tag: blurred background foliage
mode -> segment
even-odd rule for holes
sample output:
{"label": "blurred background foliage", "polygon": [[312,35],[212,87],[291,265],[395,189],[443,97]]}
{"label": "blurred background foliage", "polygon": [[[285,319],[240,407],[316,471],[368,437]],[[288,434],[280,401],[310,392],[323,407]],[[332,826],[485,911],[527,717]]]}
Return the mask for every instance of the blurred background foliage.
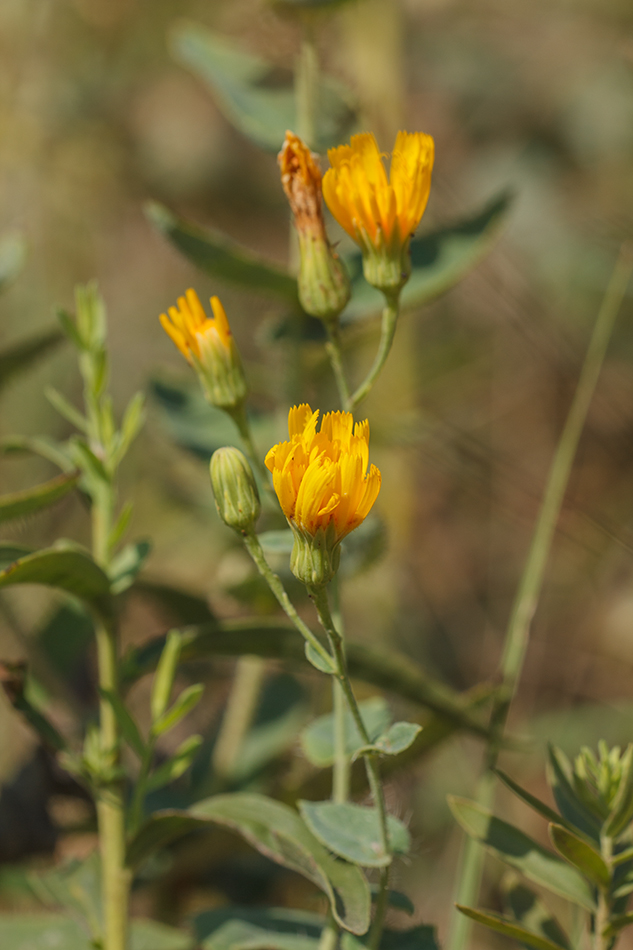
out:
{"label": "blurred background foliage", "polygon": [[[316,23],[321,62],[386,150],[400,126],[434,135],[437,155],[430,205],[420,231],[476,213],[506,187],[516,192],[507,227],[491,254],[446,297],[403,316],[388,365],[363,409],[372,419],[372,457],[384,474],[379,504],[385,538],[371,542],[383,559],[346,580],[343,605],[350,640],[403,652],[459,693],[495,675],[502,638],[549,463],[570,400],[589,332],[618,244],[630,235],[633,206],[633,11],[628,0],[350,0]],[[258,443],[263,452],[281,434],[286,404],[298,394],[327,410],[337,403],[320,342],[309,343],[300,379],[288,379],[283,305],[201,275],[151,226],[142,208],[148,198],[219,230],[281,266],[288,260],[289,222],[273,148],[266,155],[228,121],[223,103],[184,63],[177,39],[182,18],[203,24],[276,67],[265,82],[273,89],[294,66],[301,40],[297,22],[261,0],[4,0],[0,6],[0,234],[8,236],[0,263],[9,275],[21,266],[0,300],[0,348],[5,352],[29,334],[41,333],[42,358],[24,374],[3,377],[0,437],[45,433],[64,439],[70,431],[43,395],[50,384],[75,403],[81,388],[71,352],[50,336],[55,305],[71,306],[74,284],[96,277],[108,305],[115,405],[119,411],[138,387],[150,393],[148,424],[123,467],[122,497],[133,499],[132,536],[153,539],[142,585],[128,594],[124,619],[124,645],[137,645],[182,619],[234,618],[275,609],[244,553],[216,516],[205,461],[212,448],[234,437],[203,403],[156,317],[187,287],[221,295],[248,368]],[[512,721],[513,731],[534,737],[530,754],[505,754],[504,767],[544,798],[543,748],[549,738],[571,753],[582,743],[627,742],[633,720],[633,336],[630,298],[618,323],[567,497]],[[91,852],[95,839],[90,807],[4,700],[0,698],[0,908],[18,911],[35,905],[30,873]],[[398,868],[396,886],[413,897],[420,919],[446,926],[459,839],[445,803],[446,792],[471,794],[482,751],[478,739],[461,737],[416,754],[388,783],[389,809],[408,821],[414,842],[412,859]],[[270,864],[230,834],[215,830],[158,858],[134,894],[134,911],[173,923],[228,901],[304,904],[306,883]],[[0,657],[31,663],[32,685],[57,725],[65,727],[94,702],[94,667],[86,618],[41,588],[4,593],[0,602]],[[317,677],[272,660],[258,720],[278,728],[253,734],[242,777],[288,800],[305,793],[311,774],[295,738],[310,711],[327,712],[330,700]],[[164,793],[166,803],[213,791],[208,762],[235,663],[221,657],[189,671],[209,684],[191,725],[207,739],[192,775]],[[80,496],[69,494],[47,511],[4,526],[5,540],[41,546],[61,535],[86,542],[89,527]],[[56,474],[42,458],[0,458],[2,492],[16,491]],[[352,333],[347,357],[355,368],[366,366],[377,340],[373,322]],[[390,694],[391,707],[404,718],[425,718],[420,706]],[[505,813],[537,837],[541,829],[504,796]],[[142,722],[149,687],[142,678],[129,694]],[[484,904],[498,905],[499,870],[491,866]],[[182,602],[159,596],[164,582],[181,589]],[[361,685],[361,699],[376,695],[375,686]]]}

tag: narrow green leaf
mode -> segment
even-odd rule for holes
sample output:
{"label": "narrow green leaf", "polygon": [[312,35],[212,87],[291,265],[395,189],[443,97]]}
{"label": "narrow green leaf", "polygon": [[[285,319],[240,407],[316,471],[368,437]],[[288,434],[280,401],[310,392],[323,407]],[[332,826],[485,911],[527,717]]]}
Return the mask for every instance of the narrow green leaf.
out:
{"label": "narrow green leaf", "polygon": [[150,705],[153,723],[159,720],[165,712],[171,695],[182,644],[182,637],[179,631],[173,630],[168,632],[163,651],[162,651],[153,682]]}
{"label": "narrow green leaf", "polygon": [[77,486],[80,476],[80,472],[64,473],[38,486],[15,493],[0,496],[0,523],[31,514],[50,506],[70,492]]}
{"label": "narrow green leaf", "polygon": [[87,348],[80,334],[76,323],[72,316],[65,310],[60,308],[57,312],[57,316],[63,331],[71,342],[80,353]]}
{"label": "narrow green leaf", "polygon": [[52,387],[47,387],[44,392],[47,399],[60,415],[72,424],[76,428],[80,431],[86,433],[88,429],[88,423],[85,417],[58,391]]}
{"label": "narrow green leaf", "polygon": [[264,929],[244,921],[232,920],[226,922],[202,943],[202,950],[319,950],[319,939],[311,938],[299,933],[280,933],[272,930]]}
{"label": "narrow green leaf", "polygon": [[495,931],[518,941],[534,950],[560,950],[560,945],[538,934],[533,933],[512,920],[490,912],[485,912],[462,906],[457,905],[459,911],[479,923]]}
{"label": "narrow green leaf", "polygon": [[222,824],[238,832],[258,850],[272,860],[299,873],[310,880],[328,896],[333,914],[340,925],[354,933],[364,934],[369,926],[370,897],[367,882],[359,868],[346,862],[335,859],[310,832],[297,812],[285,805],[261,795],[237,793],[230,795],[219,795],[200,802],[186,812],[158,812],[143,826],[130,844],[128,852],[128,862],[132,867],[143,860],[158,847],[209,822]]}
{"label": "narrow green leaf", "polygon": [[[333,765],[335,755],[334,722],[334,715],[330,713],[316,718],[301,733],[300,740],[303,753],[310,762],[320,768],[325,768]],[[391,714],[388,704],[382,697],[374,697],[360,703],[359,707],[362,720],[371,739],[376,738],[384,732],[390,724]],[[351,756],[364,744],[351,713],[346,709],[345,722],[346,752]]]}
{"label": "narrow green leaf", "polygon": [[596,841],[600,841],[600,822],[589,810],[585,804],[577,795],[571,782],[571,771],[568,760],[560,749],[550,745],[548,751],[547,776],[558,807],[562,815],[571,826]]}
{"label": "narrow green leaf", "polygon": [[494,771],[503,783],[523,801],[544,818],[550,822],[566,825],[564,818],[546,804],[523,788],[517,783],[501,769],[496,768]]}
{"label": "narrow green leaf", "polygon": [[32,548],[12,542],[0,542],[0,570],[5,568],[11,565],[21,558],[33,553]]}
{"label": "narrow green leaf", "polygon": [[[275,71],[271,65],[261,58],[248,54],[220,35],[194,23],[180,22],[172,32],[171,43],[172,52],[176,60],[202,79],[212,91],[215,101],[226,117],[239,131],[263,148],[278,152],[283,142],[286,130],[296,128],[296,99],[291,73],[285,86],[267,81]],[[337,144],[348,136],[354,120],[354,114],[349,104],[349,93],[337,82],[325,78],[316,86],[316,148],[320,151]]]}
{"label": "narrow green leaf", "polygon": [[355,752],[353,758],[355,759],[367,753],[392,756],[397,755],[409,748],[422,730],[422,725],[401,721],[395,723],[382,735],[377,738],[372,744],[362,747]]}
{"label": "narrow green leaf", "polygon": [[14,563],[0,571],[0,588],[21,584],[37,583],[58,588],[83,600],[104,617],[110,617],[113,610],[109,578],[88,554],[77,548],[60,543],[52,547],[35,552],[19,558]]}
{"label": "narrow green leaf", "polygon": [[518,923],[529,931],[535,933],[559,946],[564,950],[571,950],[571,945],[569,939],[547,907],[534,892],[524,885],[514,872],[508,872],[501,883],[505,901]]}
{"label": "narrow green leaf", "polygon": [[618,791],[609,816],[603,827],[603,834],[609,837],[618,837],[627,827],[633,818],[633,748],[629,745],[623,759],[623,770]]}
{"label": "narrow green leaf", "polygon": [[[8,914],[0,915],[0,945],[8,950],[51,950],[51,948],[63,948],[63,950],[88,950],[89,939],[83,927],[70,917],[54,913],[32,914]],[[130,950],[193,950],[193,940],[187,933],[150,920],[135,919],[130,924]]]}
{"label": "narrow green leaf", "polygon": [[491,812],[468,800],[449,796],[449,806],[458,822],[470,836],[485,846],[504,862],[519,871],[531,881],[591,911],[595,909],[593,894],[589,885],[576,869],[572,867],[519,830],[495,817]]}
{"label": "narrow green leaf", "polygon": [[0,441],[0,453],[8,455],[15,454],[32,454],[51,462],[64,472],[69,473],[74,471],[75,467],[62,446],[48,439],[18,435],[12,435]]}
{"label": "narrow green leaf", "polygon": [[[353,863],[366,867],[386,867],[392,862],[392,855],[384,851],[381,842],[379,814],[376,809],[350,803],[338,803],[331,801],[317,802],[299,801],[299,807],[301,814],[309,829],[322,844],[335,854]],[[388,829],[391,848],[394,853],[407,854],[410,848],[410,836],[405,826],[393,816],[388,815]]]}
{"label": "narrow green leaf", "polygon": [[90,479],[98,483],[110,484],[111,478],[105,468],[103,461],[96,456],[85,440],[77,436],[73,436],[70,441],[69,446],[77,467],[81,468],[87,479]]}
{"label": "narrow green leaf", "polygon": [[151,224],[155,227],[192,263],[209,276],[254,292],[271,294],[297,304],[298,294],[296,280],[280,268],[264,260],[219,232],[196,225],[176,216],[162,205],[153,202],[146,205],[146,214]]}
{"label": "narrow green leaf", "polygon": [[549,832],[552,842],[560,854],[583,874],[597,885],[604,888],[610,887],[611,876],[608,868],[601,855],[587,843],[560,824],[550,824]]}
{"label": "narrow green leaf", "polygon": [[618,853],[614,854],[612,861],[613,866],[616,867],[620,865],[629,861],[633,860],[633,847],[630,847]]}
{"label": "narrow green leaf", "polygon": [[157,737],[173,728],[197,705],[201,698],[204,691],[204,684],[195,684],[184,690],[178,697],[170,709],[165,712],[160,718],[153,723],[152,728],[152,734]]}
{"label": "narrow green leaf", "polygon": [[120,432],[120,440],[115,455],[115,463],[119,463],[126,454],[130,446],[138,434],[143,425],[145,416],[145,395],[141,392],[137,392],[129,402],[123,417]]}
{"label": "narrow green leaf", "polygon": [[123,506],[109,536],[108,543],[111,550],[115,549],[120,542],[128,527],[134,506],[132,501],[127,501]]}
{"label": "narrow green leaf", "polygon": [[63,334],[56,329],[37,333],[27,339],[0,351],[0,391],[10,382],[14,376],[29,369],[37,360],[57,347],[64,339]]}
{"label": "narrow green leaf", "polygon": [[169,784],[183,775],[191,765],[195,756],[203,742],[202,735],[193,735],[184,740],[178,748],[175,754],[151,774],[146,783],[146,789],[149,791],[157,789]]}
{"label": "narrow green leaf", "polygon": [[110,565],[109,574],[111,581],[111,589],[114,594],[120,594],[129,588],[135,580],[151,550],[151,541],[141,540],[127,545],[115,556]]}
{"label": "narrow green leaf", "polygon": [[[405,309],[422,306],[449,290],[471,271],[488,252],[498,237],[506,221],[511,205],[511,194],[504,192],[496,197],[474,216],[461,222],[414,238],[411,243],[412,273],[401,294],[401,307]],[[357,321],[380,313],[383,305],[382,295],[363,280],[359,254],[349,265],[351,272],[358,275],[352,285],[352,297],[342,316],[342,323]]]}
{"label": "narrow green leaf", "polygon": [[129,711],[120,697],[112,691],[100,689],[100,693],[110,704],[113,710],[123,737],[133,751],[143,760],[145,753],[145,743],[142,738],[137,724]]}

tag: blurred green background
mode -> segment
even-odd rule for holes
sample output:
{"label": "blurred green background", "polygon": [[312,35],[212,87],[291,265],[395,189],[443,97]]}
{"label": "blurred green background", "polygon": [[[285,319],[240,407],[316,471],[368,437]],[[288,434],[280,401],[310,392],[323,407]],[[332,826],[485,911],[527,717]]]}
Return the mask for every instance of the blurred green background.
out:
{"label": "blurred green background", "polygon": [[[373,130],[387,152],[399,127],[434,135],[436,160],[430,203],[419,231],[469,216],[506,187],[516,192],[506,228],[490,255],[460,285],[431,305],[403,316],[389,364],[364,407],[372,425],[372,459],[384,473],[378,508],[388,533],[385,556],[344,587],[343,604],[350,639],[400,649],[460,692],[495,675],[505,625],[550,461],[573,391],[588,335],[620,243],[630,235],[633,206],[633,7],[625,0],[352,0],[323,17],[316,28],[322,68],[345,84],[360,110],[359,128]],[[0,301],[0,347],[53,324],[55,306],[72,307],[74,284],[96,277],[109,309],[113,395],[119,411],[139,387],[149,392],[149,420],[124,469],[120,496],[135,499],[130,535],[154,541],[145,573],[208,599],[217,615],[230,617],[273,608],[253,577],[249,561],[216,516],[199,437],[183,438],[168,410],[174,387],[193,384],[180,356],[158,325],[158,316],[188,286],[221,296],[246,363],[262,453],[281,436],[290,393],[281,373],[288,346],[278,339],[279,305],[202,276],[150,226],[142,209],[152,198],[284,265],[289,258],[289,221],[274,154],[265,154],[230,125],[207,87],[173,59],[168,36],[180,17],[202,23],[285,70],[292,69],[300,46],[300,27],[261,0],[5,0],[0,7],[0,233],[22,233],[28,248],[24,269]],[[512,720],[514,730],[535,737],[532,754],[507,756],[505,767],[545,797],[542,745],[551,738],[572,753],[581,742],[628,742],[633,726],[633,310],[629,297],[619,320],[572,478]],[[31,905],[23,867],[44,867],[93,848],[89,808],[53,767],[23,723],[0,698],[0,860],[0,905],[9,910]],[[460,838],[445,805],[446,792],[472,794],[482,746],[460,737],[394,775],[387,788],[390,808],[411,825],[414,853],[396,872],[396,884],[414,899],[419,919],[446,927]],[[135,910],[173,922],[228,900],[270,900],[287,907],[306,900],[303,883],[268,866],[236,839],[220,833],[170,857],[135,894]],[[93,696],[91,660],[80,633],[42,631],[55,601],[49,592],[34,588],[4,595],[0,607],[0,657],[29,658],[53,719],[63,727]],[[2,392],[0,435],[43,433],[64,439],[70,431],[43,396],[51,383],[76,403],[81,388],[70,347],[61,348]],[[82,502],[71,495],[45,514],[5,527],[4,538],[39,546],[61,535],[87,542],[88,522]],[[231,660],[205,665],[206,699],[187,726],[212,738],[230,685]],[[325,410],[337,405],[321,345],[309,343],[298,393]],[[124,641],[135,644],[165,629],[171,617],[141,596],[130,595],[124,617]],[[42,461],[1,459],[2,491],[16,490],[53,474]],[[378,339],[374,325],[352,332],[346,358],[358,377]],[[298,787],[306,766],[290,738],[282,749],[281,791]],[[329,699],[315,676],[297,678],[312,711],[327,711]],[[503,798],[505,811],[536,836],[544,831],[519,807]],[[142,680],[131,695],[142,720],[149,690]],[[491,866],[485,902],[495,907],[498,870]],[[415,714],[402,700],[389,698],[402,717]]]}

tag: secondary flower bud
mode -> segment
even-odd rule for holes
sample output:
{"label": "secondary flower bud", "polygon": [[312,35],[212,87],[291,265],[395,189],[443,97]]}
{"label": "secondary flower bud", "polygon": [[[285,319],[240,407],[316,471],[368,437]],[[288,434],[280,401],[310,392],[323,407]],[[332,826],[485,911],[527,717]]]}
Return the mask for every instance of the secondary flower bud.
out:
{"label": "secondary flower bud", "polygon": [[233,338],[225,311],[218,297],[214,296],[210,300],[214,318],[208,318],[194,289],[188,289],[185,296],[178,298],[178,307],[169,307],[169,317],[163,313],[160,317],[162,326],[191,365],[196,369],[206,397],[216,407],[230,411],[242,405],[247,393],[247,385],[238,349]]}
{"label": "secondary flower bud", "polygon": [[347,304],[350,296],[350,285],[347,272],[328,241],[322,209],[321,172],[315,157],[301,139],[287,131],[283,147],[278,157],[281,173],[281,181],[292,210],[299,242],[300,262],[298,279],[299,297],[303,309],[311,315],[325,321],[335,320]]}
{"label": "secondary flower bud", "polygon": [[274,446],[266,455],[266,465],[273,475],[273,484],[281,506],[294,535],[294,545],[291,557],[291,568],[297,577],[309,587],[320,587],[332,579],[339,566],[341,540],[363,522],[372,507],[380,490],[381,478],[379,470],[373,465],[368,470],[369,428],[367,421],[354,425],[352,413],[334,412],[324,415],[318,434],[316,430],[318,414],[305,404],[290,410],[288,423],[290,440]]}
{"label": "secondary flower bud", "polygon": [[330,211],[339,223],[359,245],[363,253],[363,269],[366,280],[381,291],[391,293],[399,291],[409,278],[411,270],[410,240],[423,215],[429,196],[434,156],[433,137],[420,133],[401,132],[397,135],[392,155],[389,180],[374,135],[365,133],[351,137],[350,144],[329,150],[328,155],[332,167],[325,174],[323,181],[323,194]]}
{"label": "secondary flower bud", "polygon": [[241,532],[247,531],[253,528],[261,512],[261,506],[257,486],[249,463],[241,451],[233,447],[224,447],[215,451],[211,459],[210,468],[211,481],[217,509],[222,520],[230,527]]}

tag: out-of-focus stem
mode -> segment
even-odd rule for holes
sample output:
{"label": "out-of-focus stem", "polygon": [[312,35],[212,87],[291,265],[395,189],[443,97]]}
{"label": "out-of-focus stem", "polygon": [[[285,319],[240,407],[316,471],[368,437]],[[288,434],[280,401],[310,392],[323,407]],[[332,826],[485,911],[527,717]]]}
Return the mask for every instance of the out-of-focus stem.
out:
{"label": "out-of-focus stem", "polygon": [[223,780],[230,781],[235,772],[244,740],[251,726],[257,707],[266,673],[266,661],[260,657],[248,654],[237,661],[234,679],[218,736],[213,752],[213,765],[215,773]]}
{"label": "out-of-focus stem", "polygon": [[[348,800],[350,791],[351,767],[350,757],[347,751],[346,734],[346,699],[341,685],[337,678],[333,676],[332,681],[334,728],[334,756],[332,798],[334,802],[343,803]],[[340,632],[344,647],[344,637],[343,620],[340,608],[338,581],[336,577],[332,583],[333,601],[332,617],[335,627]]]}
{"label": "out-of-focus stem", "polygon": [[341,405],[344,410],[347,406],[350,399],[349,389],[343,366],[340,335],[340,330],[337,322],[327,322],[326,327],[328,338],[326,348],[332,369],[336,384]]}
{"label": "out-of-focus stem", "polygon": [[[507,630],[501,666],[502,683],[495,697],[491,714],[492,731],[486,758],[487,771],[495,767],[500,751],[510,706],[519,683],[529,639],[530,628],[542,588],[545,569],[577,448],[602,366],[617,314],[628,286],[633,268],[633,245],[623,245],[597,318],[568,416],[551,464],[544,495],[521,580],[514,602]],[[458,903],[469,906],[476,902],[479,890],[483,859],[480,846],[471,841],[464,850],[457,885]],[[467,944],[470,932],[470,922],[456,911],[453,918],[448,944],[449,950],[461,950]],[[491,805],[494,797],[494,777],[489,771],[480,782],[478,801],[484,805]]]}

